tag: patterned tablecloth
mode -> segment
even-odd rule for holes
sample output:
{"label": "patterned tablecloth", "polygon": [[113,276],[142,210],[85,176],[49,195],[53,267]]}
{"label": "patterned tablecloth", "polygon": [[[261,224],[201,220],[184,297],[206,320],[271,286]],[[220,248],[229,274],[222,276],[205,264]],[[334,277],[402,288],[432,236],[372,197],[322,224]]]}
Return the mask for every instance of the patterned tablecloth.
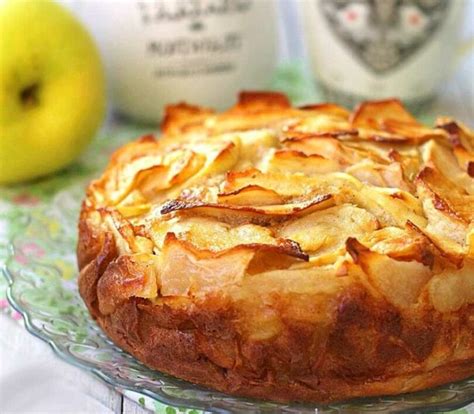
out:
{"label": "patterned tablecloth", "polygon": [[[76,162],[65,170],[49,178],[26,185],[10,188],[0,188],[0,266],[5,260],[9,250],[8,240],[24,228],[21,218],[27,211],[34,220],[47,220],[41,212],[51,204],[61,192],[67,191],[71,188],[84,187],[91,178],[97,175],[107,162],[109,153],[122,144],[145,132],[149,132],[153,128],[144,128],[133,125],[110,121],[83,156]],[[295,103],[316,102],[319,98],[311,82],[308,81],[300,65],[288,65],[280,67],[273,81],[272,88],[285,91]],[[48,246],[39,245],[32,242],[23,245],[21,251],[15,256],[17,261],[26,263],[31,258],[55,254],[48,250]],[[0,312],[21,323],[21,316],[11,308],[5,296],[6,280],[0,276]],[[177,412],[174,408],[166,406],[138,396],[133,396],[136,401],[145,406],[158,412],[172,413]],[[53,221],[43,223],[53,233],[59,231],[58,223]],[[474,403],[467,407],[456,411],[456,413],[474,414]],[[426,122],[432,122],[432,114],[428,113],[423,115],[422,119]],[[63,265],[62,257],[57,257],[56,264],[60,269]],[[189,413],[196,413],[196,410],[188,410]],[[74,274],[64,276],[72,278]],[[0,335],[9,335],[2,331]],[[71,272],[66,267],[64,272]],[[32,337],[30,341],[38,341]]]}

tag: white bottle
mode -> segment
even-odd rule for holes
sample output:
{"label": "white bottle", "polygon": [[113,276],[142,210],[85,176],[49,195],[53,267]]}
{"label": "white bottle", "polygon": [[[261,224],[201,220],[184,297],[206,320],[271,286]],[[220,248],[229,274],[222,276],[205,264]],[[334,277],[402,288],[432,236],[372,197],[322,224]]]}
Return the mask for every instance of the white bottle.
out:
{"label": "white bottle", "polygon": [[138,120],[156,123],[162,116],[165,105],[182,101],[223,110],[233,104],[239,91],[245,89],[267,89],[277,63],[279,46],[276,2],[269,0],[131,0],[80,2],[75,8],[99,40],[99,46],[105,59],[113,106],[118,112]]}
{"label": "white bottle", "polygon": [[459,59],[461,49],[467,51],[469,42],[460,48],[458,36],[467,4],[464,0],[397,1],[379,0],[347,0],[343,1],[315,0],[299,2],[305,29],[305,38],[312,63],[313,72],[326,99],[351,107],[362,100],[398,97],[413,110],[418,110],[431,100],[450,75]]}

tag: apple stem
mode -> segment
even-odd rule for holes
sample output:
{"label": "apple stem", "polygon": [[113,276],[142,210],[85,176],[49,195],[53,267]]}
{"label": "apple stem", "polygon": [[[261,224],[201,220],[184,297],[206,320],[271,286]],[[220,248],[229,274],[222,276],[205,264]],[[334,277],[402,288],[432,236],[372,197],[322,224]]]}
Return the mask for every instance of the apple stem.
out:
{"label": "apple stem", "polygon": [[20,93],[20,99],[23,105],[27,107],[35,106],[39,103],[38,94],[39,85],[36,83],[31,85],[30,85],[22,89]]}

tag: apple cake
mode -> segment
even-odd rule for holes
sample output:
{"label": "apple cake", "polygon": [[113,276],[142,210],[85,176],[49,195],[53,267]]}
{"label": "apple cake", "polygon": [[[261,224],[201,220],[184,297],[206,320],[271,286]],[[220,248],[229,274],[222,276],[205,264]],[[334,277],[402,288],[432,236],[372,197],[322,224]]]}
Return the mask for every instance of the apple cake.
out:
{"label": "apple cake", "polygon": [[115,151],[103,175],[89,185],[80,216],[77,254],[80,271],[79,290],[91,314],[108,336],[119,346],[153,369],[231,394],[280,401],[326,402],[357,397],[405,393],[474,376],[474,134],[464,125],[449,118],[438,118],[434,129],[421,124],[406,111],[398,100],[363,102],[351,113],[333,104],[318,104],[295,108],[279,93],[243,92],[235,106],[224,113],[182,103],[168,107],[159,139],[149,134]]}

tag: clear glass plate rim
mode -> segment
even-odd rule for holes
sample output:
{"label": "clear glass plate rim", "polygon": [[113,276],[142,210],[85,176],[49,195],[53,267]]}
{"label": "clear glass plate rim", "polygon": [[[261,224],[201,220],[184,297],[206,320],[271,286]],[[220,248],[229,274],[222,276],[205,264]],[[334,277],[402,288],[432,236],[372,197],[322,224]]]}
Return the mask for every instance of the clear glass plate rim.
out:
{"label": "clear glass plate rim", "polygon": [[[156,394],[138,386],[134,386],[124,380],[107,375],[99,369],[95,367],[93,363],[89,363],[76,359],[62,350],[52,338],[38,330],[31,321],[31,317],[28,311],[26,310],[17,302],[12,293],[12,288],[14,283],[14,279],[9,270],[7,265],[4,265],[1,270],[8,283],[6,294],[7,299],[11,306],[16,311],[22,316],[26,329],[30,334],[48,344],[55,354],[59,356],[64,361],[79,368],[84,369],[93,374],[99,379],[104,381],[117,391],[119,392],[124,389],[138,393],[149,397],[153,399],[157,399]],[[176,396],[168,400],[163,396],[159,401],[163,403],[175,406],[185,406],[196,409],[208,409],[211,407],[205,406],[195,406],[186,399],[179,400]],[[214,411],[217,412],[229,413],[228,411]]]}

